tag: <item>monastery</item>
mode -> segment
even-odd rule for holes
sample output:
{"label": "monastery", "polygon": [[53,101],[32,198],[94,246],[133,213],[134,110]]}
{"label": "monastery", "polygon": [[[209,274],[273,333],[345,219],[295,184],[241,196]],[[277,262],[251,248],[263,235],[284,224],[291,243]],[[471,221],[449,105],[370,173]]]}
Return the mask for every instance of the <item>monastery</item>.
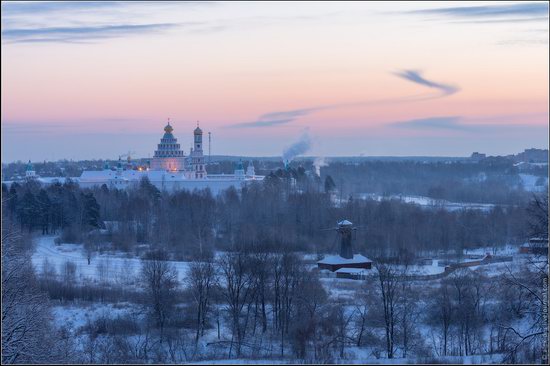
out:
{"label": "monastery", "polygon": [[[172,191],[184,189],[189,190],[209,188],[214,195],[232,186],[239,189],[249,182],[263,180],[264,176],[256,175],[254,167],[250,161],[245,172],[242,161],[238,163],[233,174],[208,174],[203,149],[203,133],[198,124],[194,131],[194,147],[190,149],[189,155],[185,155],[173,133],[173,128],[169,122],[164,128],[164,133],[157,147],[152,160],[148,161],[146,168],[132,169],[124,169],[120,158],[115,170],[106,165],[103,170],[91,171],[84,171],[78,178],[70,178],[83,188],[97,186],[105,184],[110,188],[124,189],[137,186],[142,178],[145,177],[160,190]],[[63,183],[66,178],[62,177],[40,177],[36,175],[29,161],[25,179],[35,179],[45,185],[57,182]]]}

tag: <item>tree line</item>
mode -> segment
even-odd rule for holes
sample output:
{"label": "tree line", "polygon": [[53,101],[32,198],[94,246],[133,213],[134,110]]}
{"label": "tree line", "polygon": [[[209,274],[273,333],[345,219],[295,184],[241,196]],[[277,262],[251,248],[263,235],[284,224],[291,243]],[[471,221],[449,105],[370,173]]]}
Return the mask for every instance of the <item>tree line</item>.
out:
{"label": "tree line", "polygon": [[111,242],[115,250],[132,251],[139,244],[148,244],[151,250],[162,249],[169,253],[173,259],[192,259],[197,256],[212,255],[214,250],[230,250],[258,246],[275,250],[304,251],[312,253],[337,252],[337,239],[335,234],[322,230],[345,218],[362,228],[353,235],[355,250],[373,257],[387,257],[412,258],[441,250],[461,253],[463,249],[483,246],[489,249],[524,240],[526,227],[525,204],[497,206],[487,212],[479,210],[462,210],[428,209],[394,200],[377,201],[350,197],[342,201],[334,199],[334,180],[328,175],[322,183],[319,177],[308,175],[304,169],[277,170],[267,176],[264,181],[248,185],[240,191],[230,188],[215,197],[209,190],[161,192],[145,178],[134,188],[126,190],[111,189],[104,185],[90,189],[82,189],[71,181],[42,186],[38,182],[14,183],[8,188],[3,184],[3,194],[6,199],[6,215],[24,231],[46,234],[61,234],[61,242],[82,243],[101,232],[105,242]]}

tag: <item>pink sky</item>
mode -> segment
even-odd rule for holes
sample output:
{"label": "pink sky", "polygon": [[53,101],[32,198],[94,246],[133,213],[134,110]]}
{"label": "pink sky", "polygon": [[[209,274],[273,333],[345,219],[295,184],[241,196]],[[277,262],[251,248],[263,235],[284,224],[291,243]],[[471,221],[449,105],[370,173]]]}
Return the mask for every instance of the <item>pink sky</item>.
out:
{"label": "pink sky", "polygon": [[[152,153],[168,116],[172,119],[176,134],[186,151],[191,143],[191,132],[196,120],[215,137],[214,154],[277,155],[306,129],[315,143],[308,155],[468,155],[473,151],[501,154],[514,153],[529,147],[548,148],[548,16],[543,3],[474,3],[271,3],[95,3],[2,4],[2,161],[71,158],[114,158],[131,149],[143,157]],[[261,117],[270,113],[302,110],[298,115],[285,113]],[[486,10],[482,18],[475,13],[480,7]],[[407,70],[414,73],[410,78],[402,76]]]}

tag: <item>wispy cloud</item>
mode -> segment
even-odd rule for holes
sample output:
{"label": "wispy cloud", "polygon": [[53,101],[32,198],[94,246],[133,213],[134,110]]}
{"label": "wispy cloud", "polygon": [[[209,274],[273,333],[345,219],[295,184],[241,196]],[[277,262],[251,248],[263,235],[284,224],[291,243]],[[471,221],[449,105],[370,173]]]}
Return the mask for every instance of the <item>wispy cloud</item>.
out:
{"label": "wispy cloud", "polygon": [[172,8],[185,6],[186,8],[198,6],[211,5],[216,5],[215,1],[180,1],[176,2],[170,1],[139,2],[125,1],[30,1],[24,2],[20,1],[8,2],[2,2],[1,8],[4,16],[19,15],[24,15],[40,13],[47,13],[62,12],[66,13],[79,12],[100,11],[107,10],[112,11],[116,9],[126,10],[144,5],[149,7],[153,6],[156,8],[163,6]]}
{"label": "wispy cloud", "polygon": [[[541,122],[540,116],[537,114],[530,115],[502,115],[486,117],[440,116],[421,118],[387,123],[387,126],[392,127],[413,130],[431,132],[446,132],[465,133],[470,135],[481,134],[510,133],[519,133],[526,129],[537,130],[547,130],[547,124]],[[544,114],[543,118],[548,117]]]}
{"label": "wispy cloud", "polygon": [[497,45],[508,46],[534,46],[547,45],[549,44],[548,39],[549,38],[543,38],[539,39],[516,39],[506,40],[500,41],[496,43]]}
{"label": "wispy cloud", "polygon": [[1,8],[4,15],[21,14],[35,13],[40,12],[40,13],[62,11],[72,11],[104,9],[123,6],[126,3],[115,1],[31,1],[27,2],[2,2]]}
{"label": "wispy cloud", "polygon": [[79,42],[99,39],[119,37],[137,34],[149,33],[163,31],[178,26],[178,24],[168,23],[162,23],[160,24],[136,24],[114,25],[91,26],[71,27],[52,27],[30,28],[21,28],[7,29],[2,31],[2,36],[6,42],[15,43],[44,42]]}
{"label": "wispy cloud", "polygon": [[484,19],[463,19],[455,21],[452,23],[479,24],[486,24],[511,23],[544,22],[548,22],[548,17],[532,17],[528,18],[518,18]]}
{"label": "wispy cloud", "polygon": [[410,70],[404,70],[393,73],[397,76],[415,83],[440,90],[444,95],[450,95],[455,93],[460,90],[458,87],[448,84],[441,83],[432,81],[427,79],[422,76],[420,71]]}
{"label": "wispy cloud", "polygon": [[435,93],[409,96],[398,98],[354,102],[346,103],[321,105],[313,107],[267,113],[260,116],[255,121],[243,122],[225,126],[228,128],[258,128],[278,126],[288,124],[301,117],[323,110],[328,110],[340,108],[372,105],[391,104],[420,101],[433,99],[451,95],[459,91],[458,87],[453,85],[435,82],[424,78],[419,71],[407,70],[392,73],[399,77],[427,87],[437,89],[439,93]]}
{"label": "wispy cloud", "polygon": [[466,18],[485,18],[489,19],[494,18],[519,17],[534,19],[542,17],[547,17],[548,13],[548,4],[544,2],[537,2],[535,3],[526,3],[495,5],[471,6],[450,7],[425,9],[409,11],[408,13],[416,14],[435,15],[439,15],[451,17]]}
{"label": "wispy cloud", "polygon": [[389,123],[390,126],[406,128],[421,129],[433,129],[456,130],[467,130],[470,128],[461,123],[461,116],[437,116],[439,117],[434,117],[415,119],[408,120]]}
{"label": "wispy cloud", "polygon": [[321,106],[319,107],[308,108],[285,111],[272,112],[264,114],[258,117],[255,121],[239,123],[227,126],[233,128],[244,128],[265,127],[269,127],[286,124],[291,122],[300,117],[321,109],[327,109],[333,106]]}

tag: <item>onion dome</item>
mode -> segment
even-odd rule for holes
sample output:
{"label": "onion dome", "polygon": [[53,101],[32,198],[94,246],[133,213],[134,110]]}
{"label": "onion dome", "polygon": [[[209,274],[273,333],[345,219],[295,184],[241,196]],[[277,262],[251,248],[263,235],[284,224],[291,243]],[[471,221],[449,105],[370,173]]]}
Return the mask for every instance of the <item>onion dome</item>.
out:
{"label": "onion dome", "polygon": [[172,133],[173,129],[169,122],[168,123],[167,125],[166,125],[164,129],[165,133],[170,134]]}
{"label": "onion dome", "polygon": [[163,137],[163,138],[167,139],[171,139],[174,138],[172,134],[173,128],[170,124],[170,119],[168,119],[168,123],[167,124],[164,128],[165,133]]}
{"label": "onion dome", "polygon": [[30,160],[29,160],[27,165],[26,167],[26,171],[33,171],[33,166]]}
{"label": "onion dome", "polygon": [[197,120],[197,126],[195,130],[194,129],[194,134],[197,135],[202,135],[203,133],[199,126],[199,122]]}

